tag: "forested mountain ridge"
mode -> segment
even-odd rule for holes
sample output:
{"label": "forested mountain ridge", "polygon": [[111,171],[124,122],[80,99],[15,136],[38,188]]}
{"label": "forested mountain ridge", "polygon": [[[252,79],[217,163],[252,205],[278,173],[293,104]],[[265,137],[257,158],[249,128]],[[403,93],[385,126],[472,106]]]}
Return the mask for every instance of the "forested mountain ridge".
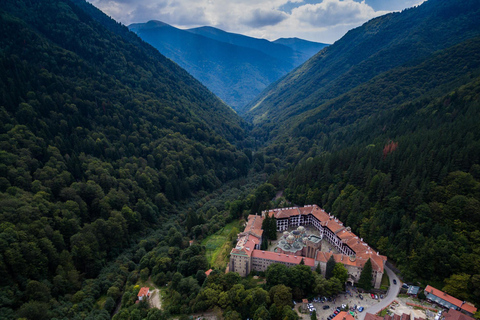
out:
{"label": "forested mountain ridge", "polygon": [[423,59],[438,50],[442,50],[479,34],[478,20],[480,16],[480,10],[476,1],[430,0],[417,7],[379,17],[374,19],[355,29],[351,30],[342,38],[313,57],[303,65],[268,88],[248,105],[245,112],[247,119],[262,126],[268,132],[277,127],[278,123],[285,124],[286,129],[291,118],[306,111],[320,107],[325,102],[342,94],[384,72],[419,59]]}
{"label": "forested mountain ridge", "polygon": [[198,79],[217,95],[236,110],[240,110],[266,87],[305,61],[314,54],[311,49],[316,43],[311,43],[306,53],[294,50],[290,47],[265,40],[227,32],[213,27],[203,27],[183,30],[159,21],[150,21],[146,23],[137,23],[130,25],[129,29],[156,48],[163,54],[177,63]]}
{"label": "forested mountain ridge", "polygon": [[[292,103],[292,109],[268,110],[263,120],[259,118],[254,130],[266,140],[265,155],[284,160],[289,169],[273,174],[269,180],[279,190],[284,190],[286,199],[299,205],[316,203],[332,213],[361,236],[374,248],[385,254],[400,269],[405,280],[425,285],[431,284],[463,300],[480,303],[480,270],[477,266],[480,258],[479,228],[480,224],[480,47],[479,3],[444,1],[428,1],[424,5],[396,14],[378,18],[348,33],[348,37],[368,38],[375,25],[374,35],[395,30],[380,22],[394,20],[413,23],[412,17],[423,17],[418,30],[410,29],[421,38],[429,34],[431,39],[412,48],[414,58],[376,74],[388,62],[381,56],[388,53],[389,47],[381,48],[370,61],[348,66],[349,72],[329,81],[317,75],[327,68],[320,60],[335,58],[327,56],[343,39],[323,51],[272,87],[272,96],[262,96],[269,103],[277,98],[281,109],[288,102],[279,100],[288,97]],[[443,23],[428,24],[444,15]],[[373,76],[359,67],[372,67]],[[396,52],[402,60],[409,50]],[[327,86],[335,92],[323,92]],[[398,46],[403,39],[396,39]]]}
{"label": "forested mountain ridge", "polygon": [[[185,71],[144,43],[136,36],[89,5],[83,6],[98,16],[94,18],[69,0],[25,1],[2,1],[0,8],[0,273],[1,318],[17,318],[42,319],[59,318],[84,319],[94,307],[95,301],[111,287],[109,310],[124,286],[131,263],[119,264],[113,275],[96,278],[102,269],[137,238],[165,221],[169,214],[176,214],[173,204],[203,190],[209,191],[219,187],[224,182],[244,176],[249,170],[251,158],[238,148],[245,146],[244,122],[228,107]],[[182,246],[182,236],[175,228],[170,231],[176,246]]]}

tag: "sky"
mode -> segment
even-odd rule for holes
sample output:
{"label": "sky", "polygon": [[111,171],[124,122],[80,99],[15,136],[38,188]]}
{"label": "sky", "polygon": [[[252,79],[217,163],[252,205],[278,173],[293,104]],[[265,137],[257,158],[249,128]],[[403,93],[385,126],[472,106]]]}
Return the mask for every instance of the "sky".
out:
{"label": "sky", "polygon": [[228,32],[238,33],[258,38],[264,38],[270,40],[293,37],[330,44],[341,38],[347,31],[361,25],[372,18],[394,11],[400,11],[420,4],[425,0],[277,0],[87,0],[117,21],[126,25],[145,22],[152,20],[158,20],[182,29],[193,28],[203,26],[212,26]]}

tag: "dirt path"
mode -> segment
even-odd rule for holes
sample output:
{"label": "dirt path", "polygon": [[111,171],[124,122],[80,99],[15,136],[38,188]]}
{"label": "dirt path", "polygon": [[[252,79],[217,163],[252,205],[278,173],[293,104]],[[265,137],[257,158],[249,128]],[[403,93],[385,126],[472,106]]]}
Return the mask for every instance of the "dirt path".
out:
{"label": "dirt path", "polygon": [[161,310],[162,310],[161,297],[160,291],[158,289],[154,289],[150,297],[149,303],[152,308],[157,308]]}

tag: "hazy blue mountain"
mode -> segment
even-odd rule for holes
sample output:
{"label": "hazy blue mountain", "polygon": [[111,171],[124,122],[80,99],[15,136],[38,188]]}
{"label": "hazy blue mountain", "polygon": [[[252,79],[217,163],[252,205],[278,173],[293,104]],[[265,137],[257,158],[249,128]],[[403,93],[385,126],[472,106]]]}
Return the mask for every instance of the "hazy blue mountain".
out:
{"label": "hazy blue mountain", "polygon": [[234,33],[230,33],[217,28],[204,26],[206,27],[203,27],[188,29],[189,32],[204,36],[219,41],[243,47],[254,49],[289,63],[293,63],[293,65],[299,65],[304,62],[315,53],[309,55],[300,50],[292,49],[290,46],[279,43],[271,42],[265,39],[260,39]]}
{"label": "hazy blue mountain", "polygon": [[293,38],[280,38],[272,42],[274,43],[283,45],[289,47],[295,51],[303,53],[310,57],[314,55],[324,48],[328,46],[328,44],[315,42],[310,41],[301,39],[295,37]]}
{"label": "hazy blue mountain", "polygon": [[131,24],[129,28],[147,42],[156,48],[163,54],[177,63],[200,81],[225,102],[237,110],[243,107],[271,83],[277,80],[302,63],[312,55],[296,51],[289,47],[264,40],[226,32],[212,27],[205,27],[186,30],[179,29],[159,21],[150,21],[146,23]]}

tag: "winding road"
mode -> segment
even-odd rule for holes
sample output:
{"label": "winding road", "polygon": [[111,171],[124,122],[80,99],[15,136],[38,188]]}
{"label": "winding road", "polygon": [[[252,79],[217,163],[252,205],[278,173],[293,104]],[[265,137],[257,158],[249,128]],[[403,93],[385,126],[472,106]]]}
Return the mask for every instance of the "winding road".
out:
{"label": "winding road", "polygon": [[[378,303],[366,309],[362,313],[358,313],[358,320],[364,320],[366,313],[376,314],[378,312],[389,305],[390,303],[394,301],[397,296],[399,292],[401,287],[401,283],[399,279],[392,270],[385,265],[385,270],[389,278],[390,286],[384,298]],[[394,278],[398,284],[394,284],[393,282]]]}

